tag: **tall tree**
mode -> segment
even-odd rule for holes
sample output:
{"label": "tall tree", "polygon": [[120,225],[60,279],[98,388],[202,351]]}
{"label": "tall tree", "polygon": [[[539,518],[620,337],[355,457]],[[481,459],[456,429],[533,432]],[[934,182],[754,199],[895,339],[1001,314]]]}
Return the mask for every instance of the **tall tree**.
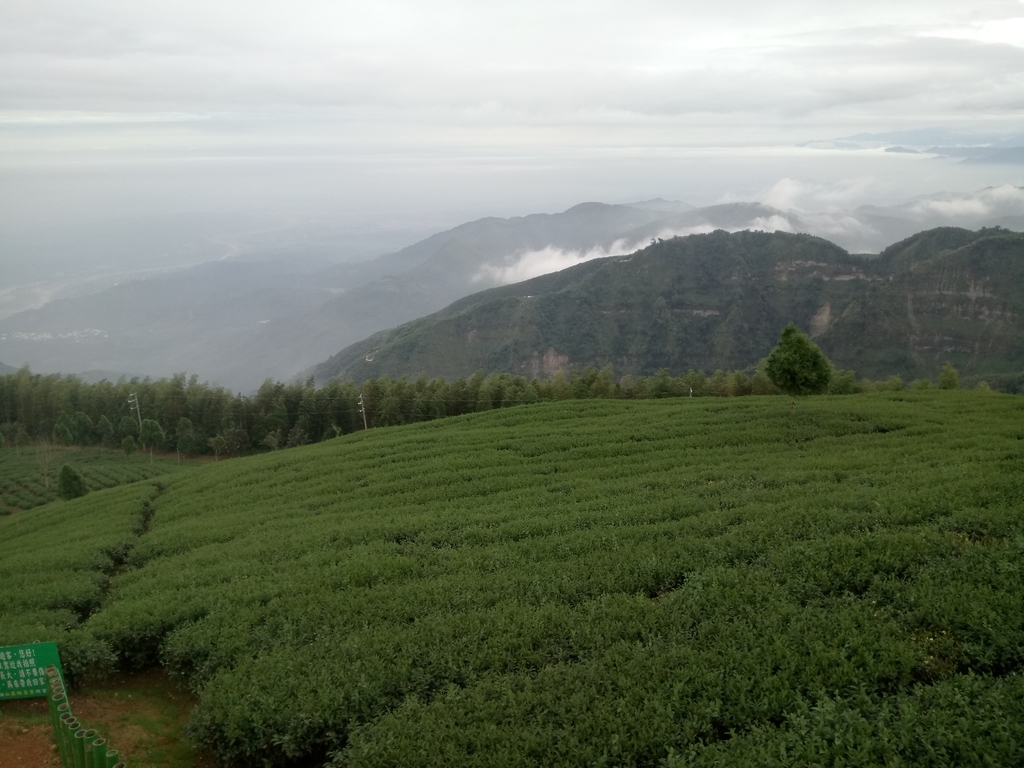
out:
{"label": "tall tree", "polygon": [[225,443],[224,448],[229,455],[234,456],[240,452],[248,449],[251,444],[248,435],[245,430],[238,427],[230,427],[224,431],[223,435]]}
{"label": "tall tree", "polygon": [[61,453],[61,447],[59,443],[42,438],[37,442],[36,449],[36,457],[44,483],[44,488],[48,489],[50,477],[52,471]]}
{"label": "tall tree", "polygon": [[181,453],[188,454],[192,447],[194,439],[194,429],[191,420],[185,417],[181,417],[178,421],[176,429],[176,438],[175,442],[178,461],[180,462]]}
{"label": "tall tree", "polygon": [[223,451],[225,447],[225,440],[223,436],[220,435],[216,435],[207,441],[209,446],[215,452],[215,461],[218,460],[219,453]]}
{"label": "tall tree", "polygon": [[58,421],[53,430],[53,437],[56,442],[63,446],[67,446],[73,443],[74,441],[73,435],[67,423],[63,420]]}
{"label": "tall tree", "polygon": [[82,446],[88,445],[91,441],[92,434],[94,427],[93,422],[89,415],[81,411],[76,411],[71,418],[71,428],[75,443]]}
{"label": "tall tree", "polygon": [[140,434],[140,439],[144,446],[148,447],[151,461],[153,460],[153,451],[154,445],[163,441],[165,437],[165,433],[158,422],[152,419],[143,419]]}
{"label": "tall tree", "polygon": [[138,423],[135,417],[126,415],[121,418],[118,424],[117,431],[119,435],[137,437],[139,434],[139,430]]}
{"label": "tall tree", "polygon": [[106,447],[110,446],[112,442],[114,434],[114,428],[112,422],[108,419],[106,415],[101,415],[96,425],[96,431],[100,439],[101,444]]}
{"label": "tall tree", "polygon": [[286,448],[291,448],[309,444],[310,440],[306,432],[300,424],[296,424],[289,432],[286,444]]}

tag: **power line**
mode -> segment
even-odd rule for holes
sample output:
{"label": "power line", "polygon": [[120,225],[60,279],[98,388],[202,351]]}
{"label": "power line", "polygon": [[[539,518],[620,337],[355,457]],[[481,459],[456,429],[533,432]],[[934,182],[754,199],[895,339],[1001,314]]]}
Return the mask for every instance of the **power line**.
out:
{"label": "power line", "polygon": [[362,415],[364,427],[364,430],[368,429],[367,420],[367,416],[366,411],[363,400],[362,393],[360,393],[358,403],[358,412]]}
{"label": "power line", "polygon": [[136,411],[138,418],[140,433],[141,436],[142,428],[141,411],[137,395],[136,393],[130,393],[128,400],[130,407],[134,407]]}

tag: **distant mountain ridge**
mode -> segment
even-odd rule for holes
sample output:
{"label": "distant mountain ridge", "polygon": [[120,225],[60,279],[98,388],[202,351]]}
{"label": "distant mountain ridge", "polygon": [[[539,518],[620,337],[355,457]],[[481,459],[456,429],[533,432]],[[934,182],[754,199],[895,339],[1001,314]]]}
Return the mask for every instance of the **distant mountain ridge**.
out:
{"label": "distant mountain ridge", "polygon": [[874,133],[864,133],[827,140],[806,142],[800,145],[813,148],[855,150],[884,148],[885,152],[926,154],[950,158],[963,158],[960,162],[971,164],[1016,164],[1024,162],[1024,133],[1001,134],[997,133],[967,133],[941,128],[927,128]]}
{"label": "distant mountain ridge", "polygon": [[386,375],[464,377],[478,369],[547,377],[560,370],[612,364],[618,374],[649,375],[664,367],[675,373],[691,369],[740,369],[752,367],[772,349],[783,326],[792,321],[810,333],[837,366],[874,378],[898,374],[908,379],[933,377],[946,359],[967,375],[1024,371],[1024,235],[999,229],[980,230],[941,228],[920,233],[887,249],[878,257],[854,256],[822,238],[784,233],[718,231],[661,241],[631,255],[594,260],[563,271],[466,297],[433,315],[371,336],[310,370],[320,382],[339,377],[360,381]]}
{"label": "distant mountain ridge", "polygon": [[392,254],[360,263],[313,270],[300,264],[218,261],[150,280],[131,280],[99,293],[60,300],[0,320],[0,355],[28,361],[35,371],[68,373],[93,369],[142,371],[160,377],[180,371],[197,371],[204,377],[238,390],[254,389],[267,377],[282,379],[374,331],[419,317],[490,284],[476,279],[481,265],[511,263],[521,252],[553,246],[575,251],[609,246],[624,233],[669,214],[662,211],[585,202],[562,213],[476,220],[432,236]]}
{"label": "distant mountain ridge", "polygon": [[759,230],[818,234],[852,252],[875,251],[927,228],[950,223],[971,227],[995,224],[1024,230],[1024,190],[1007,186],[966,195],[948,194],[924,197],[899,206],[864,206],[853,211],[814,212],[781,208],[754,202],[726,203],[695,209],[683,202],[655,198],[626,205],[583,203],[560,213],[475,220],[431,236],[398,251],[364,262],[323,266],[322,250],[313,264],[279,253],[269,260],[226,259],[151,278],[126,281],[105,290],[68,297],[0,319],[0,359],[26,361],[37,372],[129,371],[156,377],[187,371],[236,391],[254,391],[265,378],[286,379],[370,335],[429,314],[482,289],[521,281],[600,257],[628,254],[656,239],[724,230]]}

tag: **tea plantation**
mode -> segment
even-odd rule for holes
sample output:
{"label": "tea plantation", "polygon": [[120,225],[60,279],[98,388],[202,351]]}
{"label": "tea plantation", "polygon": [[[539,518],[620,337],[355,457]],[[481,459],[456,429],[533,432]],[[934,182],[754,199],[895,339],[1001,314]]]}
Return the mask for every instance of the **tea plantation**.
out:
{"label": "tea plantation", "polygon": [[809,398],[792,415],[784,398],[573,401],[533,405],[351,435],[316,445],[217,464],[0,519],[0,644],[55,638],[73,673],[94,665],[165,666],[200,693],[191,731],[229,766],[563,766],[1024,765],[1024,399],[990,393],[929,391]]}
{"label": "tea plantation", "polygon": [[151,460],[148,455],[126,455],[120,451],[94,447],[82,448],[43,448],[36,446],[0,449],[0,516],[30,509],[57,500],[57,477],[62,464],[68,464],[81,473],[90,491],[116,486],[183,470],[198,465],[195,461],[178,461],[172,457],[158,456]]}

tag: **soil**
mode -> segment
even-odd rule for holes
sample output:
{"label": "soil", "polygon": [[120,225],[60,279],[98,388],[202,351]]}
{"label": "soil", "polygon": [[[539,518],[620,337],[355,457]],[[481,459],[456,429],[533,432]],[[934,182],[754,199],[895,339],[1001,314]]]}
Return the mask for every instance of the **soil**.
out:
{"label": "soil", "polygon": [[[150,670],[145,672],[121,675],[105,680],[88,683],[79,690],[68,692],[72,712],[86,727],[96,729],[112,748],[116,748],[126,762],[134,768],[215,768],[215,763],[209,754],[195,750],[188,739],[184,729],[195,701],[191,694],[181,689],[160,670]],[[5,702],[0,710],[0,760],[3,768],[59,768],[60,760],[54,744],[45,698],[36,698]]]}
{"label": "soil", "polygon": [[[18,722],[8,719],[12,709],[16,708],[12,705],[4,704],[4,717],[0,722],[0,741],[3,745],[3,761],[5,768],[59,768],[60,762],[51,736],[52,728],[47,724],[26,727]],[[42,712],[45,716],[45,705]]]}

